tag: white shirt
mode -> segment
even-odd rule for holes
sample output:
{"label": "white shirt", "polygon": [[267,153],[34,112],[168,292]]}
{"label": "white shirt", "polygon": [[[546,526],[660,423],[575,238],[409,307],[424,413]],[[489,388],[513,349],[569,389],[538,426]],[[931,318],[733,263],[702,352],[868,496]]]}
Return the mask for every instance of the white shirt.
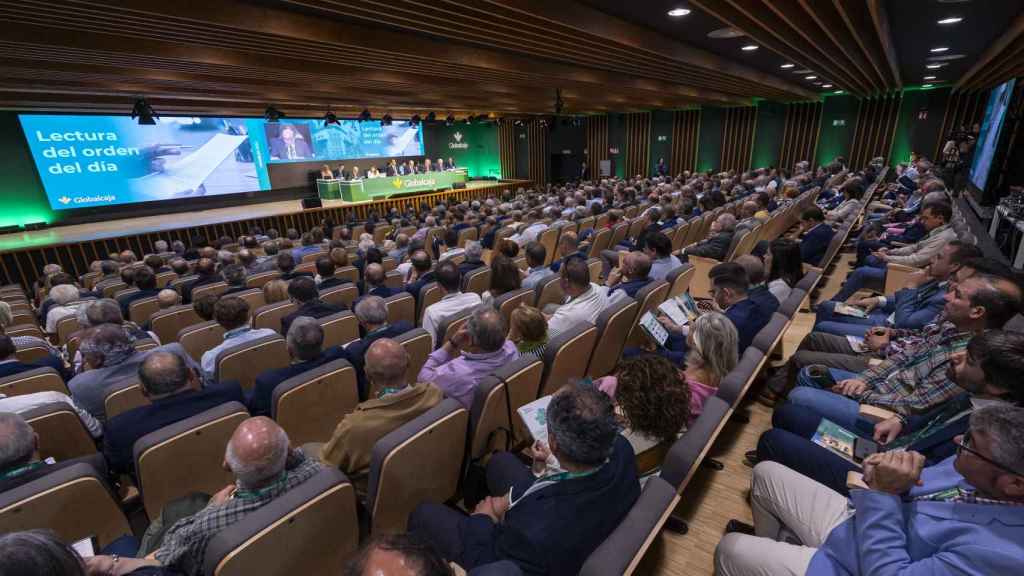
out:
{"label": "white shirt", "polygon": [[422,326],[430,335],[433,343],[436,348],[437,329],[445,319],[458,313],[479,305],[482,301],[480,295],[472,292],[467,293],[457,292],[445,296],[439,301],[427,307],[423,313]]}
{"label": "white shirt", "polygon": [[65,317],[76,316],[80,303],[73,303],[62,306],[54,306],[48,311],[46,321],[46,333],[55,335],[57,323]]}
{"label": "white shirt", "polygon": [[788,297],[792,289],[783,279],[779,278],[768,283],[768,289],[776,298],[780,303],[784,302]]}
{"label": "white shirt", "polygon": [[521,246],[533,241],[536,241],[540,234],[548,228],[548,225],[542,222],[537,222],[529,226],[519,234],[512,237],[511,239]]}
{"label": "white shirt", "polygon": [[67,405],[75,411],[85,427],[93,438],[98,438],[102,436],[102,427],[99,421],[85,410],[77,406],[68,395],[54,391],[39,392],[8,397],[0,393],[0,412],[6,412],[18,414],[23,414],[42,405],[54,403],[62,403]]}
{"label": "white shirt", "polygon": [[587,291],[565,304],[560,306],[548,322],[549,339],[554,337],[580,323],[585,322],[595,323],[598,316],[608,305],[609,301],[606,291],[596,284],[592,283]]}
{"label": "white shirt", "polygon": [[243,343],[276,334],[278,333],[272,329],[267,328],[259,329],[253,329],[248,326],[244,326],[225,333],[223,342],[204,353],[201,358],[201,367],[203,374],[204,381],[207,383],[216,383],[214,378],[218,359],[221,352],[226,349]]}
{"label": "white shirt", "polygon": [[437,262],[442,262],[455,256],[461,255],[465,253],[465,250],[462,248],[453,248],[443,253],[439,258]]}

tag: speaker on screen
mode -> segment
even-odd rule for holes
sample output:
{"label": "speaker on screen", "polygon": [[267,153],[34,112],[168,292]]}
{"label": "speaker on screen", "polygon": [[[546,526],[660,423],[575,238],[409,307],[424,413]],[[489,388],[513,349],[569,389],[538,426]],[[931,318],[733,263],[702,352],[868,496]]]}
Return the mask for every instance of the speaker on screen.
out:
{"label": "speaker on screen", "polygon": [[465,189],[466,187],[466,182],[457,181],[452,183],[452,189]]}
{"label": "speaker on screen", "polygon": [[318,197],[313,198],[303,198],[301,202],[302,204],[302,208],[305,209],[322,208],[322,200]]}

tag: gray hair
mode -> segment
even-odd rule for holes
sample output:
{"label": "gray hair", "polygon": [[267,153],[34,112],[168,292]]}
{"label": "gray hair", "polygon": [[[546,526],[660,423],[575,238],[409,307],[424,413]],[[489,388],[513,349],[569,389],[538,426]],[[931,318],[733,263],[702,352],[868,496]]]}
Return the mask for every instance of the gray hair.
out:
{"label": "gray hair", "polygon": [[0,536],[0,574],[51,574],[65,576],[82,576],[86,574],[81,558],[70,546],[66,544],[52,531],[39,529],[10,533]]}
{"label": "gray hair", "polygon": [[991,446],[992,456],[995,461],[1011,468],[1017,467],[1024,459],[1024,408],[1018,407],[1008,403],[998,403],[975,410],[970,417],[970,430],[984,433],[991,438]]}
{"label": "gray hair", "polygon": [[62,267],[58,264],[51,263],[44,265],[42,271],[44,276],[49,276],[57,273],[62,272]]}
{"label": "gray hair", "polygon": [[716,221],[720,222],[720,229],[724,231],[734,231],[736,224],[736,220],[735,216],[730,213],[725,212],[719,215]]}
{"label": "gray hair", "polygon": [[233,264],[235,263],[225,266],[222,272],[225,280],[229,285],[240,286],[244,286],[246,283],[246,278],[247,274],[245,268],[240,264]]}
{"label": "gray hair", "polygon": [[482,258],[483,249],[482,244],[478,241],[466,241],[465,248],[466,258],[469,260],[478,260]]}
{"label": "gray hair", "polygon": [[291,323],[286,337],[288,349],[292,356],[300,360],[306,361],[315,359],[321,354],[324,337],[324,330],[316,320],[307,316],[300,316]]}
{"label": "gray hair", "polygon": [[183,242],[179,240],[176,240],[171,243],[171,250],[177,254],[182,254],[187,250]]}
{"label": "gray hair", "polygon": [[229,441],[226,448],[225,457],[229,467],[242,487],[259,487],[280,474],[284,470],[289,450],[289,439],[286,432],[281,427],[276,427],[273,439],[273,444],[264,458],[252,461],[243,461],[235,451],[234,441]]}
{"label": "gray hair", "polygon": [[235,263],[235,256],[232,252],[225,250],[221,250],[217,252],[217,257],[220,264],[227,266]]}
{"label": "gray hair", "polygon": [[158,253],[164,253],[168,251],[168,243],[164,240],[158,240],[154,242],[154,250]]}
{"label": "gray hair", "polygon": [[576,382],[570,382],[553,396],[548,406],[546,415],[549,435],[554,436],[559,459],[583,466],[600,466],[610,455],[619,429],[611,399],[595,387],[582,385]]}
{"label": "gray hair", "polygon": [[49,296],[57,305],[62,306],[79,299],[79,292],[76,286],[69,284],[64,284],[53,287],[49,292]]}
{"label": "gray hair", "polygon": [[358,320],[364,324],[376,325],[383,324],[387,321],[387,309],[384,302],[384,299],[378,296],[365,296],[359,300],[354,309],[355,314]]}
{"label": "gray hair", "polygon": [[19,414],[4,412],[0,412],[0,439],[4,439],[0,443],[0,470],[4,470],[25,462],[30,458],[36,447],[35,433],[29,424]]}
{"label": "gray hair", "polygon": [[109,324],[104,324],[93,328],[82,337],[80,348],[83,357],[91,356],[102,359],[102,367],[108,367],[121,364],[134,354],[135,350],[121,326]]}
{"label": "gray hair", "polygon": [[738,362],[738,333],[733,323],[723,314],[716,312],[708,312],[698,317],[691,325],[690,333],[693,338],[693,345],[689,348],[687,362],[694,362],[719,380],[723,378],[734,369]]}
{"label": "gray hair", "polygon": [[502,348],[506,340],[507,330],[503,316],[491,306],[481,305],[473,311],[467,322],[467,329],[473,343],[481,348],[486,352],[493,352]]}
{"label": "gray hair", "polygon": [[85,323],[79,322],[86,326],[93,327],[105,324],[114,324],[121,325],[124,321],[123,314],[119,304],[114,299],[106,298],[85,305]]}

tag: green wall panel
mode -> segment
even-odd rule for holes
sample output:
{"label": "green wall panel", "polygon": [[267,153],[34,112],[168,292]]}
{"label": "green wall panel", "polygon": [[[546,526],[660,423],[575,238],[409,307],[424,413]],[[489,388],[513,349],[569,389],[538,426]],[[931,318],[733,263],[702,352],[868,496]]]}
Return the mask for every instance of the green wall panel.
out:
{"label": "green wall panel", "polygon": [[751,166],[755,168],[777,166],[779,162],[782,139],[785,122],[786,108],[785,104],[766,101],[760,101],[757,106],[756,127],[751,162]]}
{"label": "green wall panel", "polygon": [[673,112],[669,110],[657,110],[652,112],[650,136],[648,174],[654,175],[659,158],[664,158],[667,164],[671,164],[673,117]]}
{"label": "green wall panel", "polygon": [[698,144],[697,171],[718,170],[721,164],[721,150],[723,134],[723,109],[715,107],[702,107],[700,129]]}
{"label": "green wall panel", "polygon": [[852,140],[857,118],[859,102],[855,96],[845,95],[829,95],[824,98],[823,103],[819,137],[815,163],[820,164],[827,163],[837,156],[848,157],[851,148]]}
{"label": "green wall panel", "polygon": [[53,224],[61,219],[61,215],[50,208],[46,195],[36,172],[35,166],[24,138],[16,112],[0,112],[0,226],[20,225],[42,222]]}
{"label": "green wall panel", "polygon": [[468,169],[470,177],[502,177],[501,168],[497,125],[489,122],[483,124],[458,122],[450,126],[440,124],[424,126],[424,145],[426,154],[431,158],[443,157],[446,159],[450,156],[454,159],[457,165]]}

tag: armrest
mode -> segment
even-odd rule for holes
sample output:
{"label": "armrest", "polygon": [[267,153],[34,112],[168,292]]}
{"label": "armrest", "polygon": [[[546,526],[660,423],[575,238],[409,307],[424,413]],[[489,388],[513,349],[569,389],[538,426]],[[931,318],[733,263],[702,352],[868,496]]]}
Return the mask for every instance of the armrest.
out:
{"label": "armrest", "polygon": [[846,484],[849,489],[870,489],[864,481],[862,473],[850,470],[847,474]]}
{"label": "armrest", "polygon": [[920,270],[920,268],[889,262],[887,265],[887,270],[883,294],[893,294],[897,291],[905,286],[910,276]]}
{"label": "armrest", "polygon": [[873,422],[877,422],[887,420],[896,416],[896,413],[885,409],[865,404],[860,404],[858,412],[860,416]]}

